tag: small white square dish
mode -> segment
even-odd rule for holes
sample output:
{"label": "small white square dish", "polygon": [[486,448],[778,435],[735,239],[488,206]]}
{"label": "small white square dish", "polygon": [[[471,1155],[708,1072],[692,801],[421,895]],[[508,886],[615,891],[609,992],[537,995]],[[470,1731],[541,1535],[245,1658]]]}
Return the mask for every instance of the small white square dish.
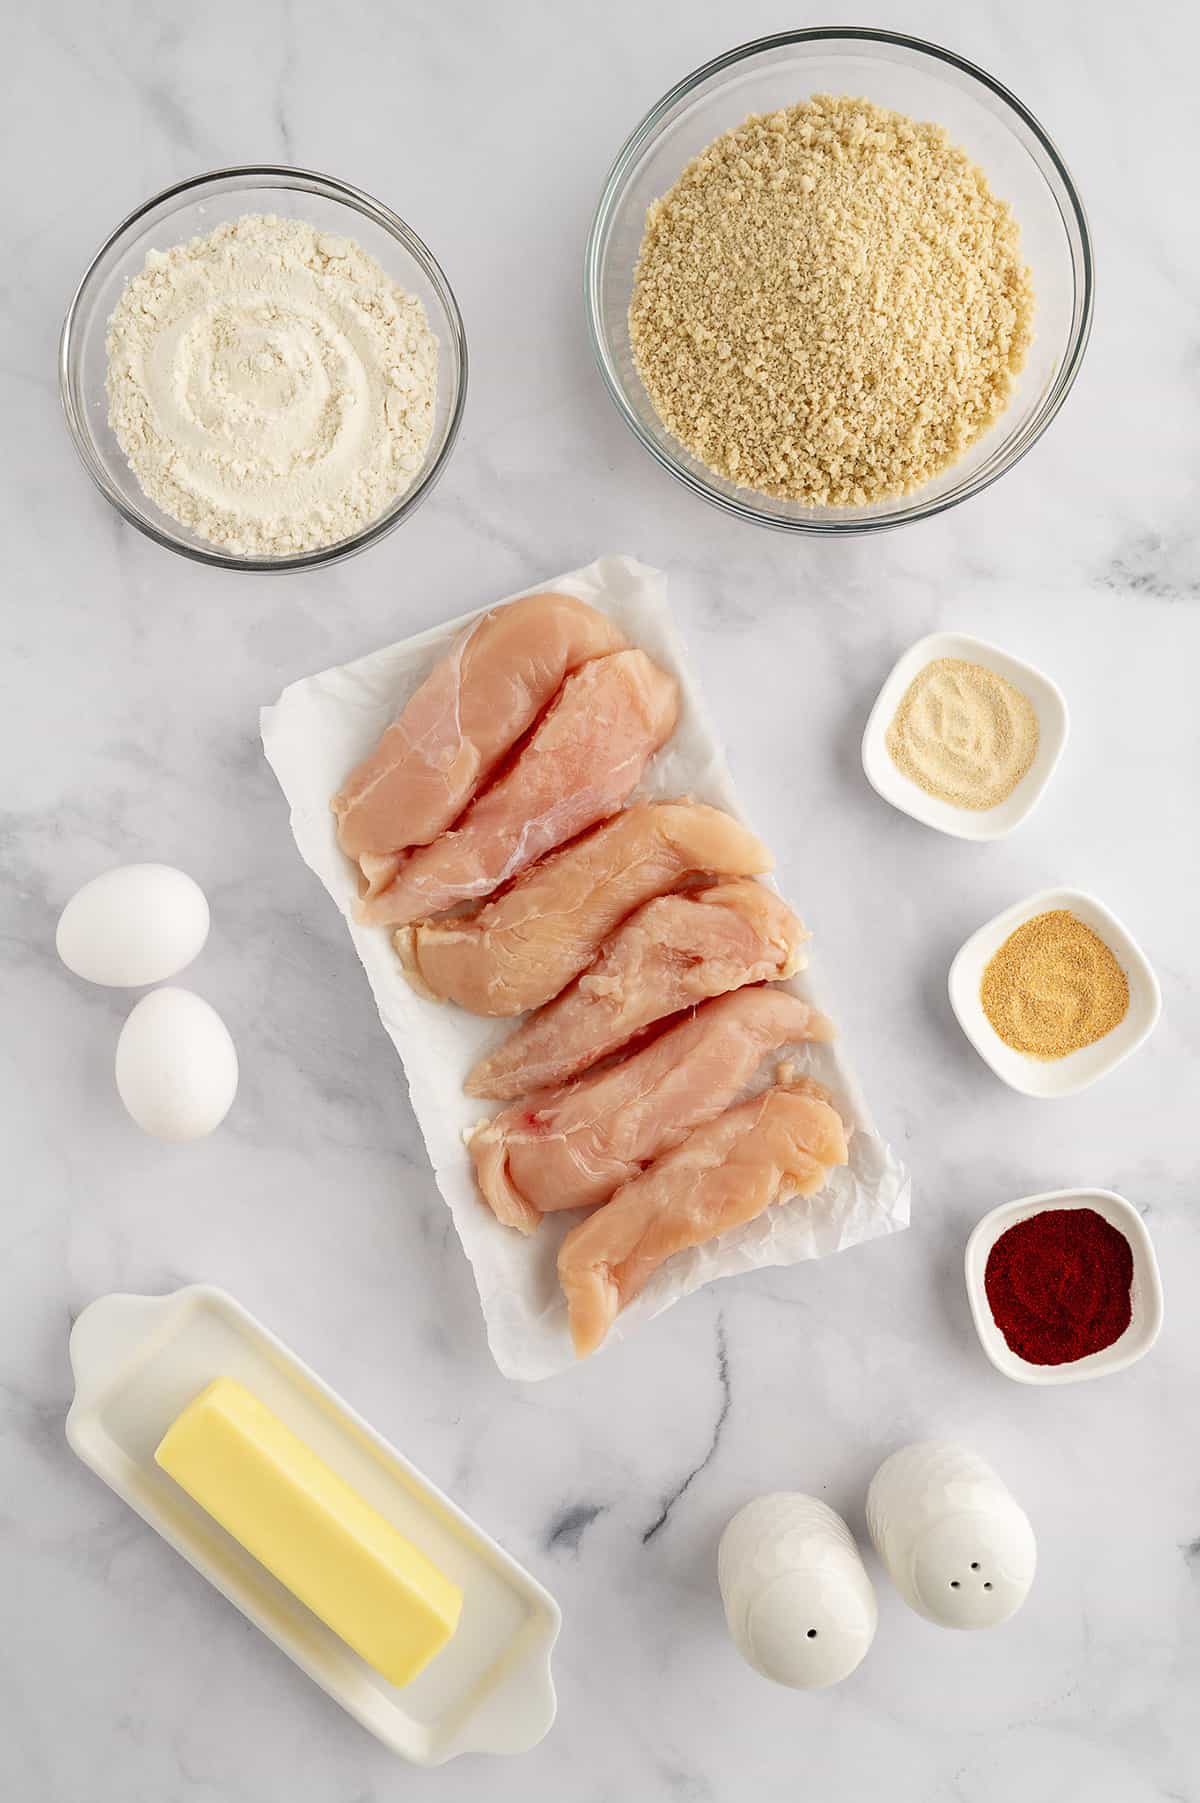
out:
{"label": "small white square dish", "polygon": [[[919,640],[899,659],[882,686],[866,724],[862,746],[862,763],[869,783],[883,799],[922,823],[952,836],[980,842],[1005,837],[1027,818],[1043,794],[1065,746],[1069,727],[1068,705],[1058,686],[1039,669],[984,641],[959,633],[936,633]],[[1030,767],[1006,799],[982,811],[952,804],[926,792],[894,763],[886,742],[888,729],[910,684],[927,665],[941,659],[956,659],[982,666],[1023,693],[1035,709],[1038,722],[1038,747]]]}
{"label": "small white square dish", "polygon": [[[539,1584],[233,1298],[211,1286],[194,1285],[165,1296],[108,1295],[90,1304],[75,1321],[69,1345],[76,1390],[66,1423],[67,1440],[78,1457],[336,1701],[391,1750],[416,1764],[432,1766],[464,1753],[516,1754],[539,1743],[553,1722],[556,1705],[549,1659],[562,1622],[557,1604]],[[464,1593],[459,1629],[423,1672],[403,1689],[393,1686],[345,1644],[158,1466],[154,1450],[181,1411],[218,1375],[240,1380],[360,1496],[423,1552]]]}
{"label": "small white square dish", "polygon": [[[965,1253],[966,1288],[973,1319],[983,1349],[995,1368],[1016,1381],[1033,1385],[1060,1385],[1102,1376],[1130,1366],[1151,1350],[1163,1321],[1163,1292],[1153,1243],[1138,1211],[1123,1196],[1103,1190],[1073,1189],[1047,1193],[1002,1204],[983,1217],[972,1232]],[[998,1239],[1014,1225],[1046,1210],[1091,1209],[1123,1234],[1132,1251],[1131,1320],[1123,1334],[1106,1348],[1060,1366],[1032,1364],[1012,1350],[995,1321],[986,1295],[985,1278],[988,1259]]]}
{"label": "small white square dish", "polygon": [[[1144,953],[1122,923],[1096,898],[1085,892],[1065,888],[1045,890],[1003,911],[977,930],[964,944],[952,962],[949,974],[949,998],[957,1020],[977,1052],[1001,1079],[1022,1094],[1045,1100],[1078,1093],[1113,1070],[1139,1047],[1154,1028],[1161,1012],[1161,993],[1155,973]],[[1069,911],[1106,943],[1128,978],[1129,1008],[1120,1023],[1097,1042],[1055,1060],[1036,1058],[1009,1046],[993,1029],[982,1006],[981,987],[986,966],[1016,928],[1035,916],[1057,910]]]}

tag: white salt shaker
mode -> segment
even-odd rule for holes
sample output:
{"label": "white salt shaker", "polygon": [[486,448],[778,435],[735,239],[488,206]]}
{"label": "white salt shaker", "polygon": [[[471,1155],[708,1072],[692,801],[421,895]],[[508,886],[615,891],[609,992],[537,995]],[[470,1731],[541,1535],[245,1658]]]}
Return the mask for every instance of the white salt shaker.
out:
{"label": "white salt shaker", "polygon": [[1021,1606],[1032,1584],[1036,1562],[1036,1541],[1028,1518],[997,1474],[981,1458],[958,1444],[931,1441],[910,1444],[886,1459],[869,1486],[866,1509],[869,1532],[880,1558],[904,1600],[923,1617],[940,1626],[968,1629],[994,1626],[1008,1619]]}
{"label": "white salt shaker", "polygon": [[798,1493],[774,1493],[755,1499],[734,1515],[723,1533],[718,1552],[718,1576],[728,1627],[739,1653],[764,1677],[796,1689],[818,1689],[837,1683],[856,1669],[872,1643],[878,1618],[875,1594],[854,1540],[842,1518],[818,1499]]}

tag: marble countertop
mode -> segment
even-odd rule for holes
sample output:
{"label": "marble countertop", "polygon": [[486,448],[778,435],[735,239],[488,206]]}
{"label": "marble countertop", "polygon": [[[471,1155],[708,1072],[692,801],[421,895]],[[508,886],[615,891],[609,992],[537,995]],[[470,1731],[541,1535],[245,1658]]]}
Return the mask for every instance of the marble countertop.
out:
{"label": "marble countertop", "polygon": [[[52,0],[9,21],[3,181],[11,241],[0,354],[6,458],[3,754],[4,1216],[0,1232],[0,1794],[27,1803],[354,1803],[413,1796],[498,1803],[887,1797],[895,1803],[1147,1803],[1198,1797],[1200,1490],[1196,1083],[1200,590],[1195,68],[1200,24],[1181,0],[1125,15],[1067,4],[881,0],[870,20],[953,45],[1015,89],[1056,135],[1090,207],[1101,277],[1095,335],[1074,396],[1043,444],[997,487],[945,517],[876,540],[796,544],[708,510],[642,456],[604,395],[588,354],[580,300],[582,238],[610,156],[638,116],[679,75],[731,43],[793,22],[777,5],[440,5],[87,6]],[[403,1084],[339,918],[299,859],[257,738],[257,709],[284,684],[611,549],[661,566],[745,802],[816,936],[824,977],[874,1111],[915,1176],[912,1230],[824,1262],[712,1286],[587,1367],[537,1387],[507,1384],[489,1360],[470,1275],[427,1167]],[[371,554],[313,578],[230,577],[174,559],[122,525],[80,471],[58,413],[54,342],[66,297],[101,236],[147,194],[207,166],[253,159],[303,161],[385,196],[428,238],[454,282],[471,335],[472,383],[462,440],[440,489],[409,523]],[[231,1289],[543,1579],[564,1604],[557,1726],[532,1755],[416,1774],[370,1740],[70,1456],[63,1438],[70,1319],[102,1291],[166,1289],[197,1278]],[[764,1488],[811,1490],[862,1533],[865,1483],[888,1450],[923,1435],[962,1438],[1000,1469],[1035,1521],[1042,1565],[1027,1608],[1000,1632],[958,1639],[908,1613],[872,1558],[882,1611],[875,1649],[854,1679],[826,1695],[794,1695],[753,1677],[728,1644],[715,1587],[715,1541],[732,1510]],[[1097,891],[1141,939],[1164,983],[1165,1017],[1147,1048],[1094,1091],[1050,1106],[1008,1092],[970,1051],[948,1011],[945,970],[968,931],[1022,894],[1060,881]],[[869,702],[900,649],[943,626],[990,637],[1053,672],[1071,701],[1073,739],[1042,807],[1010,841],[951,843],[892,811],[863,782],[857,748]],[[999,1200],[1076,1183],[1119,1189],[1143,1210],[1162,1262],[1168,1321],[1148,1361],[1097,1384],[1029,1391],[994,1373],[975,1344],[959,1269],[969,1226]],[[109,863],[145,857],[184,865],[208,890],[215,930],[187,981],[223,1011],[242,1053],[242,1092],[218,1135],[182,1150],[140,1137],[115,1102],[110,1060],[129,997],[78,983],[55,960],[53,926],[65,896]]]}

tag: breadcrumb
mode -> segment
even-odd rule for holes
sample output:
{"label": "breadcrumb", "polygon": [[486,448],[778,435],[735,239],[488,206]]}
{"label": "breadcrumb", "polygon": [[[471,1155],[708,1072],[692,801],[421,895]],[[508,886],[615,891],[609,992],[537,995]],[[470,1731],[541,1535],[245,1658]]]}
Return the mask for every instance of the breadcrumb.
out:
{"label": "breadcrumb", "polygon": [[934,124],[920,123],[863,99],[822,95],[785,110],[753,117],[712,142],[648,211],[629,316],[633,355],[651,401],[667,429],[705,465],[742,487],[812,505],[859,505],[912,492],[958,459],[1006,407],[1031,342],[1034,297],[1011,208],[992,194],[982,171]]}

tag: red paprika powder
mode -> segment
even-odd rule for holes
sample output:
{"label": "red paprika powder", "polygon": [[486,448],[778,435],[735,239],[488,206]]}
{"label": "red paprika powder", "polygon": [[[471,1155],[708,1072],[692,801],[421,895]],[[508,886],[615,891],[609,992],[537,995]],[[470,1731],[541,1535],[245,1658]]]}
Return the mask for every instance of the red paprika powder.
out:
{"label": "red paprika powder", "polygon": [[993,1318],[1011,1351],[1031,1364],[1056,1365],[1075,1361],[1110,1346],[1123,1334],[1132,1317],[1133,1250],[1123,1234],[1093,1209],[1047,1209],[1009,1227],[992,1246],[985,1268],[985,1290]]}

